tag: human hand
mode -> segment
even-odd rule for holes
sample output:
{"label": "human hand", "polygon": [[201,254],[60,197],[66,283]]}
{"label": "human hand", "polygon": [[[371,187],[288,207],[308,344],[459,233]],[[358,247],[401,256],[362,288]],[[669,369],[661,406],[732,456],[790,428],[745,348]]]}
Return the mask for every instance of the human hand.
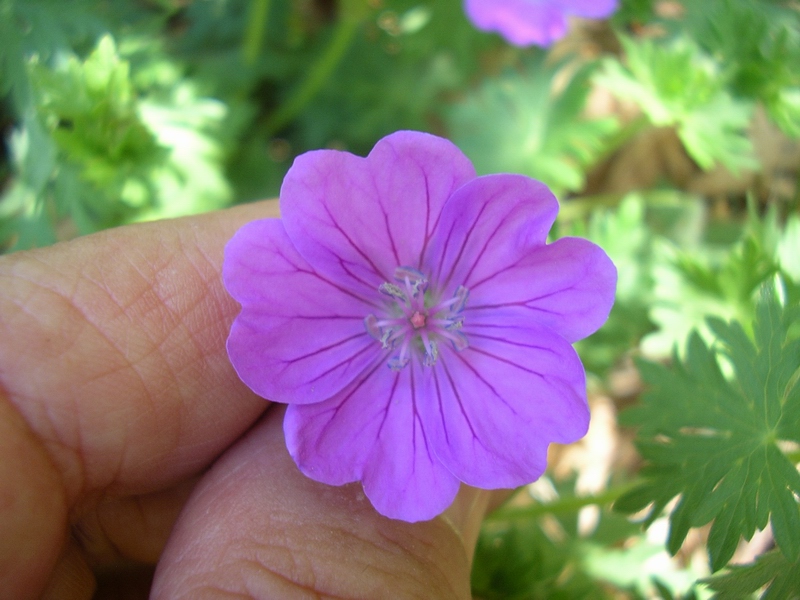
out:
{"label": "human hand", "polygon": [[64,600],[90,598],[137,589],[146,598],[156,563],[150,598],[469,598],[470,560],[489,493],[463,487],[448,513],[431,521],[412,524],[384,518],[373,510],[357,483],[337,488],[313,482],[300,474],[284,447],[281,409],[254,395],[238,380],[225,353],[225,338],[239,307],[221,287],[222,248],[237,228],[250,220],[277,215],[277,202],[265,202],[200,216],[115,229],[54,247],[0,257],[0,599],[53,598]]}

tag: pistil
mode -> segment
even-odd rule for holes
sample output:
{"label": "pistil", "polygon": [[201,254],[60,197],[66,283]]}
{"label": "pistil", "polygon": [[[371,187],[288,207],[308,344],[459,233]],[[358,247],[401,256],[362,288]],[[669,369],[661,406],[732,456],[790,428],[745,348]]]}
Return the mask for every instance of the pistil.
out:
{"label": "pistil", "polygon": [[391,299],[385,314],[381,319],[370,313],[364,320],[368,333],[386,349],[396,349],[397,353],[388,362],[388,366],[394,370],[400,370],[409,363],[411,352],[415,349],[423,355],[423,365],[433,366],[439,357],[439,343],[443,340],[449,341],[455,350],[460,351],[468,347],[467,337],[460,331],[463,321],[463,313],[468,297],[468,290],[463,286],[459,287],[452,298],[440,301],[426,294],[428,282],[423,273],[410,267],[399,267],[395,272],[396,283],[385,282],[379,286],[379,291]]}
{"label": "pistil", "polygon": [[410,321],[414,329],[419,329],[425,326],[427,318],[426,315],[416,310],[411,317]]}

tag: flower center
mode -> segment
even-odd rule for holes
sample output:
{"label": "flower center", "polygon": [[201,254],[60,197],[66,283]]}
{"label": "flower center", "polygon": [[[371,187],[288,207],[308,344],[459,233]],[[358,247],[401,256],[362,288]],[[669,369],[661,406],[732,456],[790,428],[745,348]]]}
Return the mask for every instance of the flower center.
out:
{"label": "flower center", "polygon": [[427,292],[428,283],[423,273],[409,267],[398,267],[394,273],[397,283],[385,282],[379,286],[379,291],[391,299],[386,308],[385,314],[380,318],[370,313],[365,319],[366,330],[387,349],[398,350],[388,362],[388,366],[394,370],[400,370],[408,364],[412,353],[423,355],[423,365],[430,366],[436,363],[439,352],[439,344],[443,341],[449,341],[456,351],[461,351],[469,345],[467,339],[461,331],[464,310],[468,295],[468,289],[460,285],[451,299],[440,301]]}

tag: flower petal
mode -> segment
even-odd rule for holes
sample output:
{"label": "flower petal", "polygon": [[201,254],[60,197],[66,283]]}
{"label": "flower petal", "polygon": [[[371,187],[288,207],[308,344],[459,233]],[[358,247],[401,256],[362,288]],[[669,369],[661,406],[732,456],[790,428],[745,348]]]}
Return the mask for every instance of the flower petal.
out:
{"label": "flower petal", "polygon": [[544,327],[519,328],[515,327],[464,326],[470,345],[461,352],[443,352],[426,386],[427,403],[421,404],[424,424],[430,430],[436,454],[455,476],[470,485],[487,489],[516,487],[536,480],[546,468],[547,446],[552,442],[571,443],[583,436],[588,428],[589,414],[586,398],[584,370],[575,351],[565,340]]}
{"label": "flower petal", "polygon": [[533,45],[548,46],[565,35],[567,28],[567,22],[563,10],[553,0],[465,0],[465,12],[478,29],[497,32],[514,45],[523,46]]}
{"label": "flower petal", "polygon": [[581,238],[562,238],[551,244],[537,248],[522,257],[518,262],[480,280],[471,282],[469,302],[464,313],[466,323],[492,323],[527,327],[531,322],[547,326],[570,342],[584,338],[595,331],[606,321],[614,301],[617,275],[616,268],[603,250],[595,244]]}
{"label": "flower petal", "polygon": [[344,152],[325,150],[306,153],[296,159],[281,188],[281,209],[286,230],[299,252],[317,271],[362,294],[375,291],[381,283],[392,281],[395,269],[400,266],[419,268],[444,204],[453,191],[475,176],[472,165],[456,146],[446,140],[419,132],[401,131],[381,139],[366,159]]}
{"label": "flower petal", "polygon": [[363,377],[329,400],[316,404],[290,406],[287,410],[284,427],[288,449],[301,471],[312,479],[333,485],[361,480],[367,496],[378,511],[386,516],[411,522],[430,519],[439,514],[453,502],[460,483],[442,464],[434,454],[418,408],[426,399],[419,396],[416,380],[421,376],[421,367],[413,363],[400,371],[390,371],[382,360],[366,371]]}
{"label": "flower petal", "polygon": [[617,0],[557,0],[565,14],[586,18],[601,19],[608,17],[615,12],[618,6]]}
{"label": "flower petal", "polygon": [[474,282],[479,282],[519,261],[526,253],[545,244],[547,235],[558,211],[558,201],[543,183],[523,176],[502,174],[479,177],[467,183],[454,193],[443,209],[440,224],[424,264],[440,291],[448,292],[462,285],[470,289]]}
{"label": "flower petal", "polygon": [[233,324],[227,344],[230,359],[240,378],[260,396],[283,403],[318,402],[340,391],[368,366],[381,351],[380,346],[366,331],[364,317],[376,308],[370,301],[339,286],[315,272],[294,249],[279,219],[267,219],[250,223],[241,228],[226,246],[222,276],[227,290],[243,307]]}

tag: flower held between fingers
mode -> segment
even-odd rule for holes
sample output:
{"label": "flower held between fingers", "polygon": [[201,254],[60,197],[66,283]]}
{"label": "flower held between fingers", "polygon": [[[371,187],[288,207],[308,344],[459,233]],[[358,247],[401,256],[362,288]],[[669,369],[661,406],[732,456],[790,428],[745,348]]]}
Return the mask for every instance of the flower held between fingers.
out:
{"label": "flower held between fingers", "polygon": [[366,159],[341,151],[319,150],[297,157],[281,188],[281,219],[256,220],[240,229],[226,246],[223,275],[227,290],[242,306],[228,339],[228,354],[241,379],[262,397],[288,404],[284,425],[288,450],[302,472],[312,479],[336,486],[359,480],[374,507],[385,516],[411,521],[431,519],[450,506],[461,482],[486,489],[509,488],[533,482],[544,472],[549,442],[571,443],[584,435],[589,421],[583,367],[571,344],[595,331],[607,319],[614,297],[616,270],[602,249],[584,239],[564,238],[547,245],[545,239],[559,209],[555,197],[542,183],[519,175],[476,176],[468,159],[449,141],[427,134],[402,130],[379,141]]}

